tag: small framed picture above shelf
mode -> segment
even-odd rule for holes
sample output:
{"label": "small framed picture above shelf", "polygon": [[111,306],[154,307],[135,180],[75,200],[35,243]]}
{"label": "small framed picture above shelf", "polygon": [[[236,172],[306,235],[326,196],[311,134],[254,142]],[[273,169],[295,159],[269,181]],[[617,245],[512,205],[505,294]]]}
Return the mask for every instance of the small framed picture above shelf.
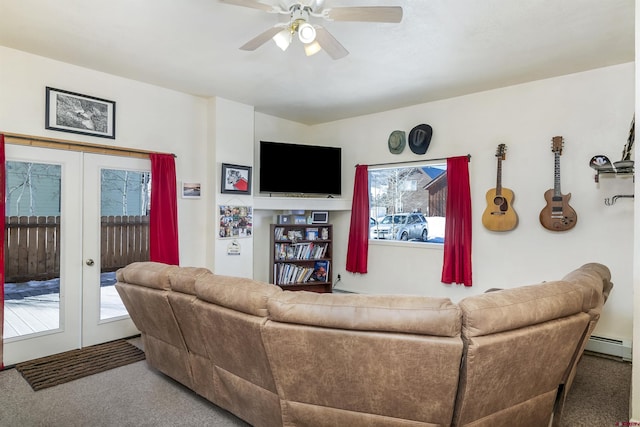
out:
{"label": "small framed picture above shelf", "polygon": [[332,257],[332,225],[326,224],[319,226],[312,225],[280,224],[272,224],[270,229],[271,235],[270,262],[272,266],[270,273],[270,282],[288,290],[305,290],[325,293],[332,291],[332,273],[331,269]]}
{"label": "small framed picture above shelf", "polygon": [[327,224],[329,221],[329,215],[328,211],[312,211],[311,213],[312,223],[315,224]]}

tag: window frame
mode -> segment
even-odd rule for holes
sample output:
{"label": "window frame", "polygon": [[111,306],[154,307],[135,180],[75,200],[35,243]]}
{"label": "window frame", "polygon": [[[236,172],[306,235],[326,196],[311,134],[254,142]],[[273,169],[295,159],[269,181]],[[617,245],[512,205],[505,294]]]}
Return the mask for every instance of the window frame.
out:
{"label": "window frame", "polygon": [[[446,161],[427,161],[421,162],[396,163],[371,167],[368,168],[369,179],[368,188],[369,193],[370,215],[376,222],[373,226],[370,223],[368,241],[370,245],[409,247],[416,247],[430,249],[437,249],[442,250],[444,246],[444,226],[442,226],[442,241],[431,241],[411,240],[405,241],[398,239],[380,239],[371,237],[373,228],[381,224],[386,216],[396,214],[388,212],[384,215],[375,215],[375,213],[380,207],[376,205],[375,199],[376,197],[375,193],[381,194],[375,190],[375,183],[372,187],[372,175],[381,170],[390,170],[422,169],[420,172],[430,178],[427,185],[444,175],[445,182],[444,191],[445,196],[442,208],[446,207]],[[442,169],[444,172],[434,176],[429,176],[424,168],[435,169]],[[404,211],[399,213],[408,214],[407,225],[411,224],[411,214],[417,212]],[[429,216],[423,212],[418,212],[424,217],[428,228],[429,226]],[[416,187],[420,189],[424,189],[424,182]],[[396,184],[398,187],[405,186],[405,182]],[[413,177],[414,172],[409,172],[409,176]],[[429,204],[428,196],[425,204]],[[398,204],[394,199],[394,206]],[[423,221],[419,221],[412,224],[420,223]]]}

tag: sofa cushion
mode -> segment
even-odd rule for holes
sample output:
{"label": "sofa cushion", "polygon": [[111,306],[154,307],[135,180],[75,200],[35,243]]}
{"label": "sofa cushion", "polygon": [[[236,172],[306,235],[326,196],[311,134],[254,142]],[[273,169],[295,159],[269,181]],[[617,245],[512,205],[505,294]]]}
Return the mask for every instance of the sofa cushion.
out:
{"label": "sofa cushion", "polygon": [[182,268],[171,271],[169,275],[171,290],[193,295],[196,295],[195,283],[198,278],[208,274],[213,274],[208,268],[191,267],[180,267]]}
{"label": "sofa cushion", "polygon": [[583,311],[587,312],[594,309],[599,312],[604,304],[613,286],[611,280],[611,275],[610,271],[606,266],[596,263],[590,263],[584,265],[577,269],[567,274],[562,280],[578,284],[582,290],[584,299],[583,306]]}
{"label": "sofa cushion", "polygon": [[245,278],[211,274],[202,276],[197,279],[195,284],[196,294],[199,299],[232,309],[257,316],[267,317],[267,299],[282,292],[281,288],[274,285]]}
{"label": "sofa cushion", "polygon": [[451,337],[460,335],[461,323],[461,315],[459,307],[446,298],[437,298],[416,296],[368,295],[338,294],[285,291],[269,300],[268,307],[270,318],[275,321],[351,330],[399,332]]}
{"label": "sofa cushion", "polygon": [[116,277],[117,281],[153,288],[165,290],[170,290],[169,273],[180,268],[177,266],[154,262],[134,262],[120,269],[116,273]]}
{"label": "sofa cushion", "polygon": [[583,294],[576,284],[564,281],[554,281],[540,284],[502,290],[465,298],[459,304],[462,309],[464,318],[463,325],[463,335],[469,337],[486,335],[515,329],[582,312],[583,302]]}

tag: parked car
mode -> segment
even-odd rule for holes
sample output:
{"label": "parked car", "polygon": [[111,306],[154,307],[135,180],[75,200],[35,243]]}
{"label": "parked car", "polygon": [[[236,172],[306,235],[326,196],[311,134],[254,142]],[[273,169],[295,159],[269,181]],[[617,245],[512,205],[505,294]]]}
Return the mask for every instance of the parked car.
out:
{"label": "parked car", "polygon": [[371,227],[370,238],[375,239],[404,240],[416,240],[427,241],[428,237],[428,224],[423,214],[419,213],[401,213],[385,216],[378,224]]}

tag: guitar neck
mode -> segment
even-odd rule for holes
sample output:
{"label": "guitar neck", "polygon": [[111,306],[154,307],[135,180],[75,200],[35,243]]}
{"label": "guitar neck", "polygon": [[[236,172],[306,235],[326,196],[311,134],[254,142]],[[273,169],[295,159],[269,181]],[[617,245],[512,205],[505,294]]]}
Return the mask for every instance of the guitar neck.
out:
{"label": "guitar neck", "polygon": [[560,154],[557,152],[554,153],[555,157],[555,162],[554,183],[554,196],[558,197],[561,196],[560,167]]}
{"label": "guitar neck", "polygon": [[499,156],[498,158],[497,169],[496,190],[496,195],[501,195],[502,191],[502,160]]}

